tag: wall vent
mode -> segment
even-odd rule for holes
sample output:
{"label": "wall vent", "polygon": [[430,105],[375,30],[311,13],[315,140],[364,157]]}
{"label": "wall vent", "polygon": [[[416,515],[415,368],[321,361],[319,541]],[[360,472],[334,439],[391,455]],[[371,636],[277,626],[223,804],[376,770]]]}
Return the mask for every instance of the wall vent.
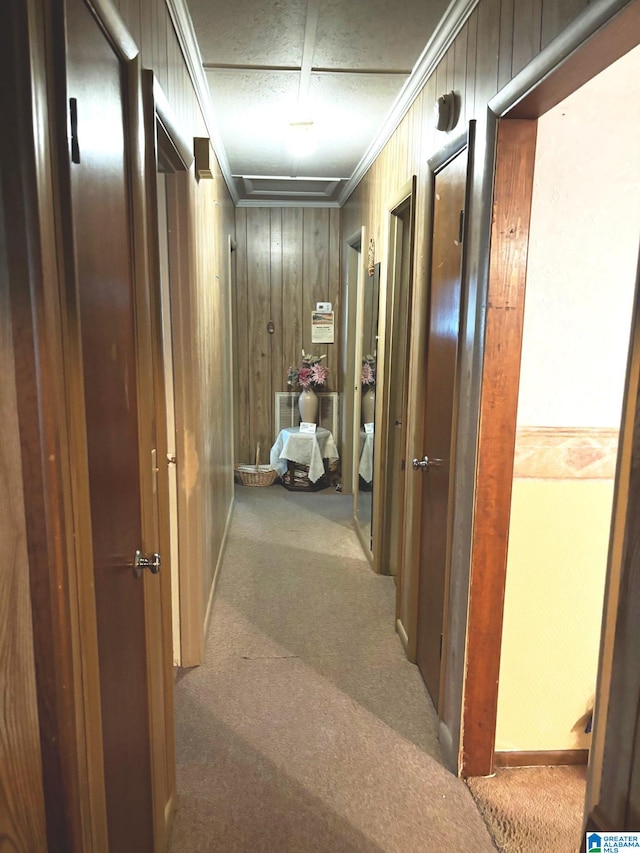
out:
{"label": "wall vent", "polygon": [[[300,416],[298,408],[299,392],[275,392],[275,427],[274,440],[282,429],[293,426],[298,426],[300,422]],[[319,410],[318,425],[331,431],[337,443],[339,443],[339,405],[338,400],[339,396],[337,392],[321,392],[317,395],[319,399]]]}

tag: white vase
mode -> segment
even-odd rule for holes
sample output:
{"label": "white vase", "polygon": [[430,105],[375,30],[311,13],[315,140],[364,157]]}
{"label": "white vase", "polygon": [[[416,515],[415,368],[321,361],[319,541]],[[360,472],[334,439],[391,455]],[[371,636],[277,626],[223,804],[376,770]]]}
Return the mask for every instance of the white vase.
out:
{"label": "white vase", "polygon": [[368,386],[367,390],[363,391],[361,405],[362,420],[363,424],[368,423],[373,423],[375,414],[375,386]]}
{"label": "white vase", "polygon": [[316,392],[311,388],[304,388],[301,392],[298,403],[301,421],[307,423],[317,423],[319,403]]}

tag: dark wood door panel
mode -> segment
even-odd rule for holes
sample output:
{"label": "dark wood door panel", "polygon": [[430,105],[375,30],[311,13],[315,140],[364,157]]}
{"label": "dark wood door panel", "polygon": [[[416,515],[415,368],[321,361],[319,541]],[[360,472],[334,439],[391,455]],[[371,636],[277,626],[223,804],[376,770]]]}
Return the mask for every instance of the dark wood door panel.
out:
{"label": "dark wood door panel", "polygon": [[461,298],[462,222],[466,187],[467,151],[461,151],[435,178],[431,275],[426,373],[426,402],[423,441],[423,453],[431,460],[442,460],[438,467],[430,467],[414,476],[423,476],[423,507],[418,609],[417,662],[435,706],[439,703],[440,666],[447,577],[447,546],[452,437]]}
{"label": "dark wood door panel", "polygon": [[73,99],[77,118],[77,151],[71,167],[72,219],[76,287],[80,316],[95,591],[97,614],[106,796],[110,850],[143,851],[153,848],[143,581],[134,576],[132,560],[142,542],[134,281],[132,265],[132,232],[125,124],[125,70],[93,15],[81,0],[66,0],[68,98]]}

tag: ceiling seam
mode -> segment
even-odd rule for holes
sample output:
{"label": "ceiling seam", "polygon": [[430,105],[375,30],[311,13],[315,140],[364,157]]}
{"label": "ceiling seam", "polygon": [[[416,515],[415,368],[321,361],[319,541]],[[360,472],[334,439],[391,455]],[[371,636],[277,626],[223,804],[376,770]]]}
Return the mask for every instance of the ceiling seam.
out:
{"label": "ceiling seam", "polygon": [[[298,74],[303,70],[300,66],[255,65],[243,64],[203,62],[204,71],[239,73],[271,73]],[[322,66],[311,66],[310,75],[339,75],[372,76],[380,77],[385,76],[407,76],[411,75],[411,69],[401,69],[345,68],[339,67],[333,68]]]}
{"label": "ceiling seam", "polygon": [[[351,175],[337,201],[324,206],[339,207],[344,205],[389,139],[480,0],[452,0],[409,76],[380,130]],[[232,177],[228,160],[217,123],[200,51],[190,15],[185,0],[165,0],[166,4],[195,93],[206,126],[224,179],[233,200],[237,206],[259,206],[260,202],[241,200]],[[308,207],[321,206],[316,202],[309,202]],[[298,202],[291,206],[302,206],[306,203]],[[310,0],[309,5],[317,4],[318,0]],[[265,201],[264,206],[276,206]]]}

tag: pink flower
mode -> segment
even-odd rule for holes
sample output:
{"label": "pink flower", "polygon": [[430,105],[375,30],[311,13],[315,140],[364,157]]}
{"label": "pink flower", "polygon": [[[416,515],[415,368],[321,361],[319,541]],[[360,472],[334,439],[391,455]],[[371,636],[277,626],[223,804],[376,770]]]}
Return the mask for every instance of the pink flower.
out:
{"label": "pink flower", "polygon": [[306,388],[310,386],[313,382],[313,377],[312,375],[313,369],[308,367],[303,366],[299,369],[297,382],[302,388]]}
{"label": "pink flower", "polygon": [[362,366],[361,381],[362,385],[371,385],[375,383],[375,375],[373,367],[370,363],[365,361]]}
{"label": "pink flower", "polygon": [[320,386],[326,384],[328,377],[328,369],[324,365],[317,363],[311,367],[311,383]]}

